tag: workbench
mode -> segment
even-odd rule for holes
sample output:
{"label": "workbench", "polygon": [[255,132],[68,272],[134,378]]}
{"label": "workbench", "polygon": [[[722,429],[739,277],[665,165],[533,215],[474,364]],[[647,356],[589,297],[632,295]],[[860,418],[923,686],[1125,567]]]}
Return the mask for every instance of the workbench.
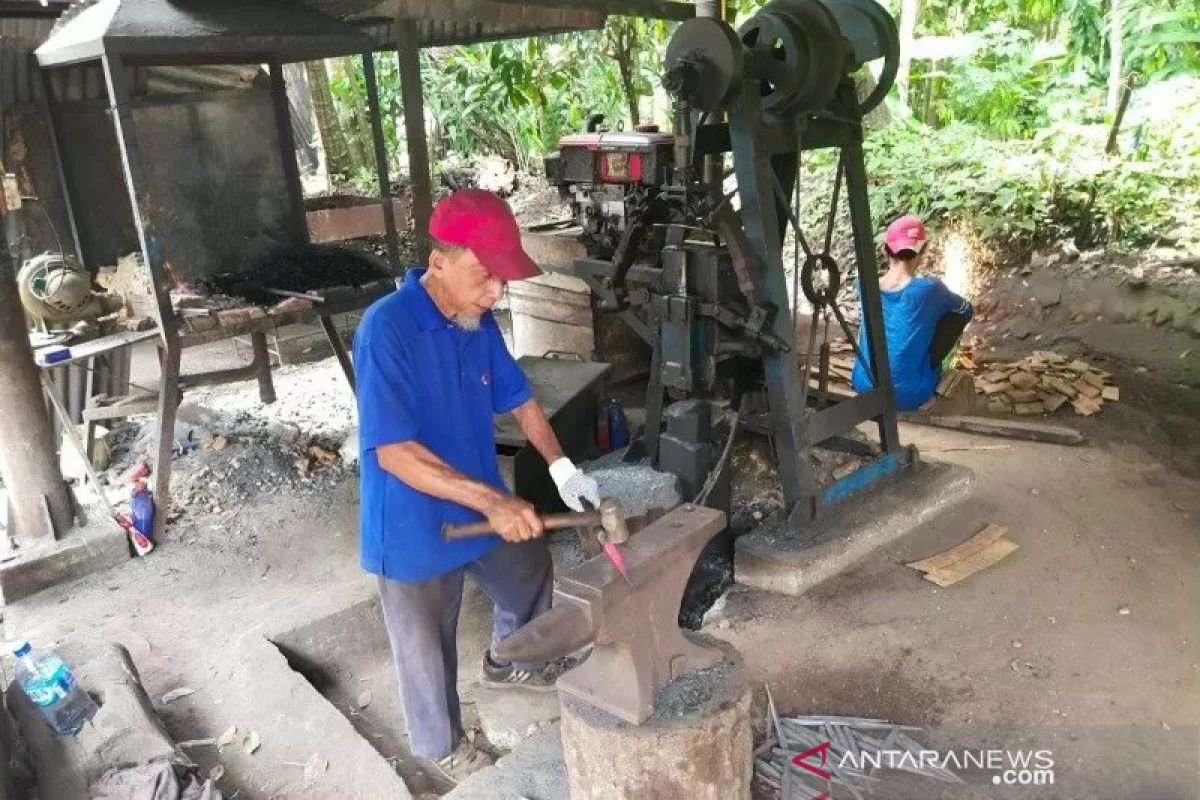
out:
{"label": "workbench", "polygon": [[[603,394],[603,382],[612,367],[608,363],[576,361],[572,359],[523,356],[517,362],[530,382],[535,396],[541,403],[567,457],[578,463],[597,455],[595,443],[595,422]],[[544,460],[528,442],[513,416],[509,414],[495,417],[494,429],[498,455],[503,459],[512,459],[514,493],[541,507],[558,505],[560,501]]]}

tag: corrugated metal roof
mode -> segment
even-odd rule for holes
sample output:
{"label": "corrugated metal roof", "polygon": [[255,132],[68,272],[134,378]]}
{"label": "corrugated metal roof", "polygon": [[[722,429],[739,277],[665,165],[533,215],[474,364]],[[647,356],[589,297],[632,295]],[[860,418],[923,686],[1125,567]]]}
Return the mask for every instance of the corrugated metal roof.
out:
{"label": "corrugated metal roof", "polygon": [[299,61],[361,52],[370,46],[370,40],[357,29],[317,10],[289,0],[209,0],[187,3],[169,0],[85,0],[67,12],[36,54],[42,66],[60,66],[96,59],[108,52],[147,64],[250,63],[268,60]]}

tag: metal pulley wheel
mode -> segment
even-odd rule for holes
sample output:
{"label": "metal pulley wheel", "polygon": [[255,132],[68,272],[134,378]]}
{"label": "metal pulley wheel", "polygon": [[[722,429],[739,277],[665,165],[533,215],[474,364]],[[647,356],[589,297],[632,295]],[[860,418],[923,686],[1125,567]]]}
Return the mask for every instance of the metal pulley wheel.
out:
{"label": "metal pulley wheel", "polygon": [[[841,282],[840,271],[835,260],[827,253],[812,253],[805,260],[800,273],[800,286],[807,300],[816,308],[835,305]],[[817,287],[816,280],[818,274],[822,274],[826,277],[822,285]]]}
{"label": "metal pulley wheel", "polygon": [[725,22],[712,18],[692,18],[683,22],[676,30],[668,44],[664,60],[665,65],[664,86],[668,92],[688,100],[692,107],[701,111],[715,113],[725,109],[742,83],[744,50],[735,32]]}
{"label": "metal pulley wheel", "polygon": [[882,58],[883,64],[874,89],[859,105],[860,114],[865,115],[882,103],[894,83],[898,68],[900,51],[897,25],[891,14],[874,0],[825,0],[826,5],[836,18],[842,34],[850,42],[853,53],[852,70]]}
{"label": "metal pulley wheel", "polygon": [[801,111],[823,109],[833,97],[841,80],[847,73],[851,57],[849,45],[839,31],[837,19],[820,0],[772,0],[738,30],[738,35],[749,52],[747,72],[762,82],[762,108],[765,114],[779,118],[790,117]]}

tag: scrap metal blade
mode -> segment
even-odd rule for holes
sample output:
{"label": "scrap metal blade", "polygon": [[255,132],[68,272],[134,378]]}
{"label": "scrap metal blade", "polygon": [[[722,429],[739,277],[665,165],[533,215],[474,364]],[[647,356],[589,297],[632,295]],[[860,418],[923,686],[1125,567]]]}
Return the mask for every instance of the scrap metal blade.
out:
{"label": "scrap metal blade", "polygon": [[609,539],[603,539],[601,543],[605,553],[612,564],[619,574],[624,578],[627,583],[632,584],[627,572],[623,557],[617,545]]}

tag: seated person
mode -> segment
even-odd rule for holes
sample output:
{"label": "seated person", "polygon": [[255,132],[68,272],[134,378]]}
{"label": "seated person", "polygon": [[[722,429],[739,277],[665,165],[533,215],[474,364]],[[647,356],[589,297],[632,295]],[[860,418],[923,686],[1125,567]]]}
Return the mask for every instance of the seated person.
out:
{"label": "seated person", "polygon": [[[941,378],[944,362],[948,360],[974,310],[969,302],[949,290],[939,278],[917,275],[927,242],[926,228],[918,217],[907,215],[892,222],[886,229],[884,251],[889,260],[889,269],[879,280],[888,357],[898,411],[917,410],[932,400]],[[858,393],[869,391],[873,386],[870,365],[856,361],[852,376],[852,386]],[[864,318],[859,342],[864,358],[870,359]]]}

